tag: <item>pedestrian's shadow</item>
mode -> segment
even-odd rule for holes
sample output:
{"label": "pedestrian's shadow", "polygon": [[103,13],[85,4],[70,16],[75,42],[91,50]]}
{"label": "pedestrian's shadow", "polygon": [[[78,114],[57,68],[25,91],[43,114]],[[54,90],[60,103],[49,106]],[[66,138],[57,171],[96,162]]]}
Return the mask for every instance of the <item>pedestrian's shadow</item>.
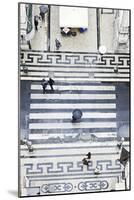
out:
{"label": "pedestrian's shadow", "polygon": [[58,90],[46,90],[45,94],[46,93],[47,94],[60,93]]}
{"label": "pedestrian's shadow", "polygon": [[17,190],[8,190],[8,193],[12,195],[13,196],[18,197],[18,193]]}

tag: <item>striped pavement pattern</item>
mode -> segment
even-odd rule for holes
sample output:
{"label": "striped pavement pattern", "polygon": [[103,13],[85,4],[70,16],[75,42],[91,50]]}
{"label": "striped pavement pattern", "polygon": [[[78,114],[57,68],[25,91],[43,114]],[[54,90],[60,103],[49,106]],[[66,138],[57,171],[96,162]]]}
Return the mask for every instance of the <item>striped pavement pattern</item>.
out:
{"label": "striped pavement pattern", "polygon": [[[90,83],[65,83],[56,82],[54,86],[54,92],[51,92],[48,85],[45,94],[42,93],[42,89],[41,82],[36,81],[31,83],[31,98],[29,120],[29,131],[30,129],[29,139],[34,140],[41,140],[45,142],[50,140],[55,141],[57,137],[63,139],[66,137],[76,138],[80,134],[84,138],[84,134],[93,135],[97,138],[114,139],[117,137],[116,130],[117,126],[116,121],[116,87],[110,84]],[[80,122],[72,123],[72,111],[75,109],[81,109],[83,113],[82,118]]]}
{"label": "striped pavement pattern", "polygon": [[[82,78],[77,78],[74,75],[73,79],[71,76],[71,78],[69,77],[65,78],[67,77],[58,78],[56,76],[55,79],[54,77],[55,81],[64,82],[78,82],[76,83],[83,82],[129,82],[129,78],[110,77],[111,78],[107,77],[103,77],[97,78],[99,77],[91,78],[93,77],[89,78],[85,78],[81,77]],[[31,76],[25,75],[26,76],[21,76],[21,80],[25,80],[38,81],[36,80],[40,81],[45,77],[44,76],[40,77],[35,76]],[[44,78],[48,78],[48,76],[47,76]]]}
{"label": "striped pavement pattern", "polygon": [[[63,72],[65,73],[61,72],[57,73],[55,71],[54,76],[55,78],[66,77],[79,77],[86,78],[90,77],[90,73],[89,75],[90,72],[86,72],[84,73],[80,72],[78,73],[74,72],[76,73],[70,72]],[[108,77],[113,78],[111,77],[120,78],[129,78],[129,74],[122,74],[112,73],[114,74],[110,73],[94,73],[94,77]],[[28,72],[28,75],[31,76],[44,77],[48,77],[49,72],[44,72],[40,71],[42,72]],[[21,75],[25,75],[25,73],[23,72],[21,72]]]}
{"label": "striped pavement pattern", "polygon": [[[50,104],[52,105],[48,104],[31,104],[30,107],[32,109],[49,109],[47,108],[52,109],[68,109],[66,108],[70,109],[68,108],[73,109],[87,109],[85,110],[90,109],[106,109],[115,108],[115,104],[110,104],[112,103],[106,104],[97,104],[91,103],[93,104]],[[91,115],[90,116],[91,118]]]}
{"label": "striped pavement pattern", "polygon": [[[21,166],[24,166],[21,169],[21,176],[25,178],[21,178],[21,185],[25,184],[27,187],[22,190],[24,195],[28,194],[35,195],[39,192],[42,185],[58,183],[69,182],[73,185],[73,192],[76,193],[81,192],[75,186],[82,182],[87,182],[91,181],[91,183],[95,182],[97,184],[98,181],[104,181],[104,180],[108,181],[108,187],[106,190],[110,191],[115,188],[115,184],[116,184],[119,178],[121,178],[122,169],[120,165],[117,161],[120,157],[117,147],[117,140],[109,143],[99,142],[87,144],[76,144],[75,147],[71,144],[68,143],[59,145],[58,148],[56,144],[51,144],[51,146],[48,144],[37,144],[33,145],[34,150],[31,156],[27,150],[27,146],[21,145]],[[83,166],[81,162],[83,158],[88,152],[92,152],[91,163],[89,167]],[[93,174],[95,169],[97,165],[101,165],[101,174],[97,175]],[[128,143],[124,142],[124,145],[127,150],[129,149]],[[48,195],[54,193],[52,192],[50,193],[43,193],[43,195]],[[96,191],[103,191],[101,190],[93,190]]]}
{"label": "striped pavement pattern", "polygon": [[[88,72],[86,73],[93,72],[110,72],[108,73],[112,72],[111,73],[113,72],[114,74],[114,69],[109,67],[106,68],[106,66],[101,67],[103,68],[97,67],[87,67],[85,66],[80,68],[72,67],[66,67],[64,68],[64,72],[70,72],[70,70],[74,72]],[[44,67],[40,66],[40,68],[38,65],[33,67],[28,65],[28,70],[32,72],[32,71],[37,72],[35,71],[42,72],[46,72],[50,71],[61,72],[63,71],[63,67]],[[123,68],[122,66],[122,69],[119,65],[118,69],[119,67],[119,72],[122,73],[128,73],[129,71],[129,67],[125,67]],[[21,66],[21,71],[23,71],[23,69]]]}
{"label": "striped pavement pattern", "polygon": [[[107,91],[114,91],[115,89],[115,87],[113,86],[107,86],[107,87],[99,85],[97,87],[93,85],[88,85],[90,86],[84,85],[85,86],[81,85],[66,85],[68,86],[64,85],[66,86],[62,85],[63,86],[59,85],[57,85],[53,87],[56,89],[54,90],[58,89],[59,90],[63,90],[61,91],[66,90],[81,90],[79,91],[84,90],[90,90],[91,92],[91,90],[95,91],[93,90],[99,91],[97,90],[101,91],[101,90],[105,91],[109,90]],[[31,89],[34,90],[42,90],[42,86],[40,85],[31,85]],[[50,88],[49,85],[48,87]]]}
{"label": "striped pavement pattern", "polygon": [[[129,54],[112,54],[110,55],[108,54],[101,58],[100,56],[94,53],[83,54],[77,53],[77,54],[62,52],[64,53],[59,53],[57,54],[53,52],[33,52],[27,51],[23,52],[23,50],[21,53],[26,62],[25,66],[26,65],[28,69],[28,73],[27,74],[23,72],[23,68],[21,64],[20,67],[20,72],[21,80],[40,80],[45,77],[47,78],[48,77],[50,72],[52,72],[55,80],[58,81],[63,82],[67,81],[74,82],[90,82],[94,81],[101,82],[129,82],[130,77]],[[118,72],[113,71],[117,65],[118,67]]]}
{"label": "striped pavement pattern", "polygon": [[[49,115],[46,113],[30,113],[29,118],[32,119],[70,119],[72,116],[73,115],[69,112],[65,112],[67,113],[49,113]],[[98,118],[96,117],[101,118],[116,118],[116,113],[107,113],[101,112],[103,113],[95,112],[96,113],[92,112],[85,112],[87,113],[83,113],[83,117],[84,119],[89,118]]]}
{"label": "striped pavement pattern", "polygon": [[67,94],[45,94],[47,95],[41,94],[33,94],[32,92],[31,97],[31,99],[47,99],[45,98],[50,99],[60,99],[58,98],[63,99],[94,99],[92,100],[97,99],[115,99],[115,94],[71,94],[73,95]]}

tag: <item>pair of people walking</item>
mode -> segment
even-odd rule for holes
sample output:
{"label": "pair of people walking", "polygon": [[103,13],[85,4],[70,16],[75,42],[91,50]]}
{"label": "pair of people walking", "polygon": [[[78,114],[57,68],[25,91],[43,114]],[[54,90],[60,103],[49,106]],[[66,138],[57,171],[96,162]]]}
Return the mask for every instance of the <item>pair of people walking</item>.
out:
{"label": "pair of people walking", "polygon": [[91,152],[89,152],[86,154],[86,158],[85,158],[82,160],[83,164],[83,165],[87,165],[88,166],[91,161]]}
{"label": "pair of people walking", "polygon": [[50,85],[51,89],[51,91],[54,91],[53,85],[55,81],[51,78],[50,77],[48,81],[47,81],[44,79],[43,79],[41,84],[43,89],[43,93],[47,92],[46,91],[46,88],[48,84]]}

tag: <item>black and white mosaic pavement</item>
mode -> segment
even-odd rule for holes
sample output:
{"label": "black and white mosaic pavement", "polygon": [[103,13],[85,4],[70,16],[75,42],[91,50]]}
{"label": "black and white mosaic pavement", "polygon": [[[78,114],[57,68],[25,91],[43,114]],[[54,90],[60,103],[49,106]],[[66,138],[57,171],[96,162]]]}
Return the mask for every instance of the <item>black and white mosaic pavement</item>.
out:
{"label": "black and white mosaic pavement", "polygon": [[[94,53],[88,54],[44,52],[32,51],[21,51],[21,59],[25,59],[25,64],[28,69],[28,73],[23,72],[23,65],[20,66],[21,106],[20,112],[21,120],[20,128],[21,140],[26,140],[31,142],[33,151],[29,152],[28,147],[22,143],[20,152],[21,160],[21,183],[22,187],[21,190],[22,196],[31,196],[70,193],[75,193],[101,191],[107,191],[114,190],[115,186],[120,180],[122,172],[122,166],[118,160],[120,156],[120,151],[117,147],[118,141],[123,137],[125,138],[124,145],[129,151],[129,146],[128,142],[129,138],[129,98],[130,94],[129,81],[130,74],[129,63],[129,54],[108,54],[104,56],[100,56]],[[50,73],[53,74],[53,79],[55,80],[54,91],[51,91],[50,86],[47,86],[45,95],[43,93],[41,83],[42,78],[48,79]],[[79,108],[83,113],[81,121],[76,123],[72,123],[72,111]],[[83,165],[82,160],[85,155],[88,151],[92,152],[92,158],[89,167]],[[100,166],[101,173],[98,177],[93,174],[96,166]],[[114,71],[114,67],[118,65],[118,73]]]}
{"label": "black and white mosaic pavement", "polygon": [[[81,53],[51,52],[25,51],[21,51],[21,59],[25,61],[25,65],[28,67],[29,73],[27,74],[24,73],[22,67],[21,70],[21,79],[24,80],[41,80],[43,76],[44,77],[48,77],[49,72],[53,72],[55,80],[60,81],[73,81],[80,82],[91,81],[89,82],[95,81],[118,82],[129,82],[130,74],[130,55],[126,53],[127,54],[106,54],[102,56],[96,53]],[[115,68],[117,68],[116,72]]]}
{"label": "black and white mosaic pavement", "polygon": [[[91,21],[95,25],[92,30],[88,34],[88,40],[80,41],[79,45],[83,44],[85,51],[79,50],[73,53],[77,48],[73,48],[73,43],[69,43],[72,50],[68,51],[69,47],[65,47],[68,41],[63,42],[64,38],[60,39],[62,43],[61,49],[56,50],[55,43],[55,39],[60,31],[58,19],[54,27],[51,20],[60,15],[57,8],[49,6],[49,12],[44,21],[44,25],[40,21],[40,28],[35,32],[36,37],[31,41],[31,50],[20,50],[20,64],[19,68],[20,88],[20,133],[19,131],[20,141],[19,151],[20,160],[19,164],[20,170],[19,172],[20,176],[19,184],[20,188],[20,196],[24,197],[31,196],[94,192],[120,190],[129,189],[130,185],[123,177],[124,168],[120,161],[121,150],[123,146],[129,153],[130,149],[130,133],[129,129],[130,125],[130,53],[124,53],[106,53],[102,56],[98,51],[101,42],[108,45],[107,52],[114,52],[113,47],[113,33],[104,39],[106,35],[114,30],[113,19],[115,13],[113,9],[94,9],[88,13],[90,27],[91,29]],[[54,90],[53,92],[48,84],[45,94],[43,92],[41,82],[44,77],[47,81],[51,75],[54,80]],[[80,109],[83,114],[81,120],[72,123],[72,113],[74,109]],[[89,151],[91,154],[91,159],[87,166],[83,164],[83,159]],[[107,25],[106,21],[113,25],[106,31]],[[125,169],[129,175],[129,161]],[[34,11],[39,15],[39,4]],[[98,14],[101,14],[101,22]],[[90,49],[87,41],[90,41]],[[128,47],[126,52],[130,52]],[[96,169],[100,171],[96,174]]]}

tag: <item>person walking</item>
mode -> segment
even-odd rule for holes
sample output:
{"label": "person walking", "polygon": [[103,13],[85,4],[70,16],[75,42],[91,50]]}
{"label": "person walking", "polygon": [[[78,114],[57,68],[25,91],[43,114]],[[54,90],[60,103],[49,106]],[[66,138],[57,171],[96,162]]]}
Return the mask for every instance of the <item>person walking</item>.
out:
{"label": "person walking", "polygon": [[38,20],[38,16],[34,16],[34,20],[35,30],[38,31],[38,23],[39,25]]}
{"label": "person walking", "polygon": [[46,91],[46,88],[48,83],[45,79],[43,79],[41,84],[43,89],[43,93],[47,92]]}
{"label": "person walking", "polygon": [[28,67],[26,65],[24,60],[21,61],[21,62],[23,70],[23,71],[26,75],[28,72]]}
{"label": "person walking", "polygon": [[56,82],[50,77],[48,81],[48,83],[50,86],[52,91],[54,91],[53,84]]}
{"label": "person walking", "polygon": [[91,161],[91,152],[89,152],[86,154],[87,158],[85,158],[82,160],[83,164],[83,165],[87,165],[88,166]]}
{"label": "person walking", "polygon": [[87,165],[87,167],[89,163],[85,157],[82,161],[83,163],[83,165]]}
{"label": "person walking", "polygon": [[42,19],[42,21],[45,21],[45,13],[49,12],[48,11],[48,6],[46,5],[42,5],[39,7],[40,11],[40,15]]}
{"label": "person walking", "polygon": [[90,161],[91,157],[91,152],[88,152],[86,155],[88,160],[89,159]]}
{"label": "person walking", "polygon": [[28,68],[25,64],[23,67],[23,71],[26,75],[28,72]]}
{"label": "person walking", "polygon": [[118,66],[117,64],[114,68],[114,73],[118,73]]}
{"label": "person walking", "polygon": [[60,50],[58,49],[62,46],[59,40],[57,39],[55,39],[56,50]]}

